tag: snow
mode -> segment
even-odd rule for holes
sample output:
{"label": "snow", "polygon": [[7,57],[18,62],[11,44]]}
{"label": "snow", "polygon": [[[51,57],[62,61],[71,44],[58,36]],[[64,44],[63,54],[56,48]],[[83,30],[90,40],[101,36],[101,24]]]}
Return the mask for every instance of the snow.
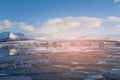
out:
{"label": "snow", "polygon": [[10,33],[9,38],[10,39],[14,40],[18,38],[18,36],[12,33]]}
{"label": "snow", "polygon": [[11,40],[22,39],[20,40],[24,39],[28,39],[27,38],[23,33],[17,33],[7,32],[3,32],[1,33],[0,34],[0,41],[6,41]]}

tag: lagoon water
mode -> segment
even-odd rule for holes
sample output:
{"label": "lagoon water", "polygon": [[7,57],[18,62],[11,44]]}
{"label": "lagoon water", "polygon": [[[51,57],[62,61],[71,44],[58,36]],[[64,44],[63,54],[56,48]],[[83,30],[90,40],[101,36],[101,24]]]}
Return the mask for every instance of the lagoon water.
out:
{"label": "lagoon water", "polygon": [[12,79],[21,80],[63,80],[92,80],[104,80],[102,79],[109,80],[113,80],[111,79],[119,80],[120,78],[120,63],[119,65],[120,60],[119,57],[115,57],[115,56],[119,56],[120,54],[118,54],[120,50],[118,49],[120,48],[107,48],[101,49],[97,48],[93,49],[87,49],[87,48],[82,50],[82,49],[76,51],[68,50],[53,50],[55,51],[48,49],[50,50],[32,49],[28,49],[20,48],[22,49],[16,48],[0,48],[0,80],[14,80]]}
{"label": "lagoon water", "polygon": [[3,57],[10,56],[10,53],[8,49],[0,48],[0,57]]}

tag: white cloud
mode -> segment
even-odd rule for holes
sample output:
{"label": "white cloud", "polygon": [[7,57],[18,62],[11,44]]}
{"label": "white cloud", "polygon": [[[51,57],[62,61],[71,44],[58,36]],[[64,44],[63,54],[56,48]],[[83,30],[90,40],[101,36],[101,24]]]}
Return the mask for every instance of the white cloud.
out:
{"label": "white cloud", "polygon": [[108,21],[115,22],[120,22],[120,18],[118,17],[110,16],[109,18],[108,16]]}
{"label": "white cloud", "polygon": [[34,29],[34,27],[23,22],[18,22],[7,20],[2,20],[4,21],[0,21],[0,29],[9,28],[13,28],[14,27],[22,29],[28,31],[33,31]]}
{"label": "white cloud", "polygon": [[4,27],[0,25],[0,30]]}
{"label": "white cloud", "polygon": [[115,26],[118,28],[120,28],[120,25]]}
{"label": "white cloud", "polygon": [[[120,22],[120,18],[118,17],[111,16],[109,17],[104,18],[88,17],[69,17],[59,18],[55,18],[49,19],[42,24],[41,25],[40,27],[36,27],[25,23],[23,22],[18,22],[6,20],[0,21],[0,29],[7,28],[13,28],[13,27],[27,31],[29,33],[37,35],[41,34],[45,34],[58,33],[64,31],[71,30],[75,28],[77,29],[78,28],[84,28],[84,29],[101,27],[103,23],[112,22],[112,23],[115,22]],[[120,27],[120,25],[116,26],[119,27]]]}
{"label": "white cloud", "polygon": [[120,0],[114,0],[114,2],[120,2]]}
{"label": "white cloud", "polygon": [[7,28],[15,27],[13,26],[16,25],[16,22],[13,22],[8,20],[4,20],[0,22],[0,29]]}
{"label": "white cloud", "polygon": [[[117,17],[111,16],[107,18],[107,22],[115,22],[113,23],[117,22],[120,23],[120,17]],[[120,29],[120,25],[115,25],[114,27],[118,29],[119,27]]]}
{"label": "white cloud", "polygon": [[44,24],[43,22],[43,24],[39,29],[39,33],[53,33],[58,32],[62,30],[73,28],[78,27],[87,27],[91,28],[96,27],[100,27],[101,23],[102,25],[103,20],[99,18],[89,17],[67,17],[63,18],[56,18],[47,20]]}
{"label": "white cloud", "polygon": [[24,30],[30,31],[34,31],[35,28],[33,26],[29,25],[28,25],[25,23],[21,22],[20,24],[19,22],[19,27]]}

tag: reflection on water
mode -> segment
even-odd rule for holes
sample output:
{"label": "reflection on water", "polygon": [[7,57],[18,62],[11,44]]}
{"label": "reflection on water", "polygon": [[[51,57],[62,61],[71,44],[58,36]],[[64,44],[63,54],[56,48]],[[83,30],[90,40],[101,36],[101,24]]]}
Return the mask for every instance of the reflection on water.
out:
{"label": "reflection on water", "polygon": [[15,55],[17,53],[17,49],[15,48],[0,48],[0,56],[2,57]]}
{"label": "reflection on water", "polygon": [[44,48],[46,47],[28,48],[15,48],[11,47],[13,48],[0,48],[0,57],[1,55],[0,62],[0,80],[24,80],[120,80],[120,57],[120,52],[119,48],[78,48],[61,49],[52,47],[48,48],[50,47]]}
{"label": "reflection on water", "polygon": [[9,54],[11,55],[15,55],[17,53],[17,49],[13,48],[11,49],[9,49]]}

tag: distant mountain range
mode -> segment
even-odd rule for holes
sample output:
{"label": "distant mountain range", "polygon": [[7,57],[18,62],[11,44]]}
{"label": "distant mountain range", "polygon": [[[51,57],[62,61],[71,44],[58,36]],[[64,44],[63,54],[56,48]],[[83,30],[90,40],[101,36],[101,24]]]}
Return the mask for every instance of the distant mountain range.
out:
{"label": "distant mountain range", "polygon": [[23,40],[27,39],[26,35],[22,33],[17,33],[7,32],[3,32],[1,33],[0,34],[0,42],[11,41],[19,40]]}
{"label": "distant mountain range", "polygon": [[[75,36],[64,36],[56,37],[52,36],[50,39],[54,39],[59,40],[59,39],[64,40],[68,39],[66,40],[71,39],[97,39],[102,40],[100,39],[104,40],[102,39],[109,40],[120,40],[120,34],[97,34],[99,35],[95,34],[93,35],[89,35]],[[0,34],[0,42],[12,41],[21,40],[28,40],[39,39],[46,40],[44,39],[49,39],[49,36],[47,37],[35,37],[37,38],[33,37],[29,37],[22,33],[17,33],[7,32],[3,32],[1,33]]]}

